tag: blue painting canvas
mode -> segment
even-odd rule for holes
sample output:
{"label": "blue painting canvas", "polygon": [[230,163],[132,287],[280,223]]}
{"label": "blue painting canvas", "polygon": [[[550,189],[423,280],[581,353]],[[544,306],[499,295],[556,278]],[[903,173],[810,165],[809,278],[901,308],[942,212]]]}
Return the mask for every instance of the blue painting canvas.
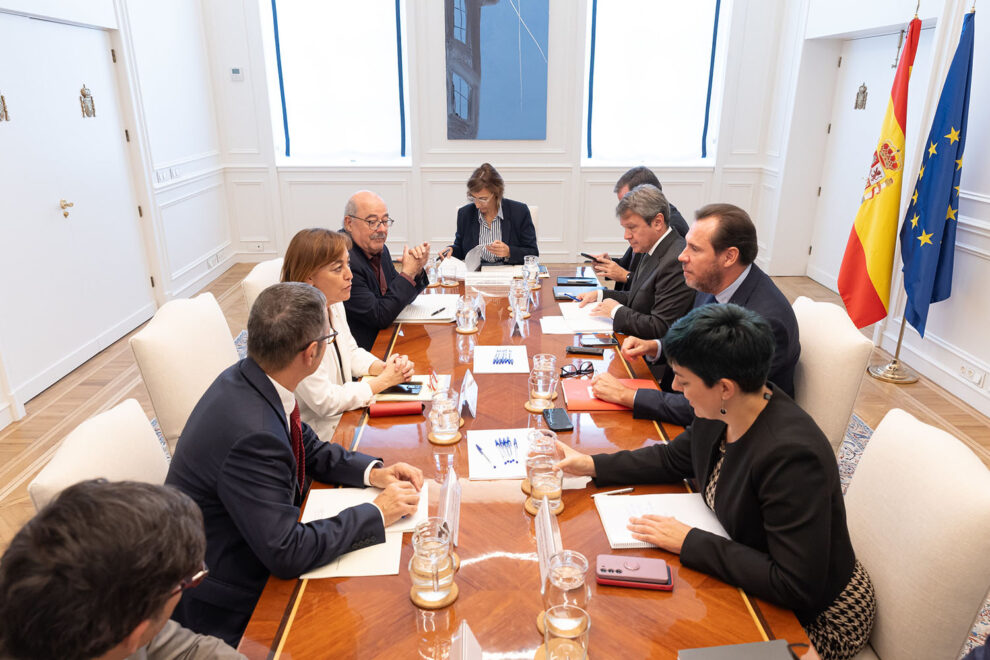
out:
{"label": "blue painting canvas", "polygon": [[445,0],[446,16],[446,55],[447,139],[528,140],[546,140],[546,121],[549,0]]}

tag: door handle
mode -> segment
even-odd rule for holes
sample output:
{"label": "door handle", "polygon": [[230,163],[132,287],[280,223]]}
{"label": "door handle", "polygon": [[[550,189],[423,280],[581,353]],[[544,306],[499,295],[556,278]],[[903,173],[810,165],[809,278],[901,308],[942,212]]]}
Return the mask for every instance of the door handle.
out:
{"label": "door handle", "polygon": [[63,215],[66,219],[69,215],[69,211],[67,209],[72,207],[75,205],[71,202],[69,202],[64,199],[60,199],[59,207],[63,210]]}

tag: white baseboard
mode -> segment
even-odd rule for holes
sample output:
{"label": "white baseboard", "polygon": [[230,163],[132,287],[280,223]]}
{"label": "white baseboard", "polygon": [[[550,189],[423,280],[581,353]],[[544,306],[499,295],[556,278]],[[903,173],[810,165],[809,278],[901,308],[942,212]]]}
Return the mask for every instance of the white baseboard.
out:
{"label": "white baseboard", "polygon": [[15,421],[12,409],[12,405],[8,403],[0,404],[0,431],[4,428],[14,421]]}
{"label": "white baseboard", "polygon": [[58,360],[12,391],[14,405],[25,403],[120,338],[152,317],[155,311],[153,303],[148,303],[99,335]]}
{"label": "white baseboard", "polygon": [[814,267],[809,266],[807,270],[807,276],[834,292],[838,292],[837,279],[836,275]]}

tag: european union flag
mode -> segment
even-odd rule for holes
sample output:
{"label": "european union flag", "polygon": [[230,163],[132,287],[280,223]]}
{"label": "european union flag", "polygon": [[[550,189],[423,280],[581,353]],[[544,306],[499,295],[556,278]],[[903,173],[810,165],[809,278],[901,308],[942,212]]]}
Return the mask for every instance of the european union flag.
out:
{"label": "european union flag", "polygon": [[960,39],[942,90],[926,145],[926,150],[900,235],[905,289],[908,299],[905,311],[906,319],[923,337],[930,304],[950,297],[959,199],[959,186],[966,136],[973,56],[974,30],[974,12],[969,12],[964,18]]}

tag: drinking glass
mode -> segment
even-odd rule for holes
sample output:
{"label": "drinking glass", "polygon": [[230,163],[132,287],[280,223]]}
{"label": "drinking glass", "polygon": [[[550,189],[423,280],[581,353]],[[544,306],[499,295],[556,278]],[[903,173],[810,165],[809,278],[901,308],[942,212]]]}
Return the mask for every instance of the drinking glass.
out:
{"label": "drinking glass", "polygon": [[429,286],[433,286],[437,285],[439,277],[439,268],[436,259],[431,259],[427,264],[425,268]]}
{"label": "drinking glass", "polygon": [[562,550],[550,558],[550,564],[543,596],[545,610],[557,605],[573,605],[586,610],[591,596],[590,587],[586,581],[589,566],[588,561],[581,553],[570,550]]}
{"label": "drinking glass", "polygon": [[555,460],[545,456],[538,456],[526,460],[527,474],[530,480],[532,505],[538,510],[542,503],[542,499],[546,496],[552,511],[559,509],[561,502],[563,471],[554,467]]}
{"label": "drinking glass", "polygon": [[470,335],[457,335],[457,349],[458,361],[465,364],[473,362],[474,349],[477,344],[476,335],[472,334]]}
{"label": "drinking glass", "polygon": [[544,640],[547,660],[584,660],[587,656],[590,625],[590,617],[584,609],[574,605],[558,605],[547,609]]}
{"label": "drinking glass", "polygon": [[532,410],[542,410],[546,408],[552,407],[552,397],[557,384],[557,378],[555,372],[541,371],[532,371],[528,379],[529,387],[529,405]]}
{"label": "drinking glass", "polygon": [[457,329],[465,332],[477,330],[477,313],[474,299],[468,296],[459,296],[456,305],[456,319]]}
{"label": "drinking glass", "polygon": [[555,355],[551,354],[537,354],[533,356],[532,363],[532,367],[533,371],[542,370],[546,370],[555,373],[557,372],[557,359]]}
{"label": "drinking glass", "polygon": [[529,313],[530,292],[525,282],[521,280],[512,280],[509,292],[509,303],[514,315],[521,314],[524,319]]}
{"label": "drinking glass", "polygon": [[558,439],[557,435],[554,431],[543,428],[535,428],[528,431],[527,435],[529,443],[529,457],[542,456],[548,457],[556,461],[561,458],[556,443]]}
{"label": "drinking glass", "polygon": [[432,399],[432,404],[429,416],[431,431],[435,439],[439,441],[451,440],[457,435],[460,421],[459,410],[457,404],[457,397],[450,390],[444,390],[435,394]]}
{"label": "drinking glass", "polygon": [[453,567],[449,553],[450,541],[449,529],[439,517],[430,517],[415,527],[412,537],[413,553],[409,566],[414,594],[422,601],[428,603],[436,603],[450,596],[453,584]]}
{"label": "drinking glass", "polygon": [[528,255],[524,257],[523,272],[523,279],[526,283],[528,288],[535,289],[539,287],[539,257],[535,255]]}

